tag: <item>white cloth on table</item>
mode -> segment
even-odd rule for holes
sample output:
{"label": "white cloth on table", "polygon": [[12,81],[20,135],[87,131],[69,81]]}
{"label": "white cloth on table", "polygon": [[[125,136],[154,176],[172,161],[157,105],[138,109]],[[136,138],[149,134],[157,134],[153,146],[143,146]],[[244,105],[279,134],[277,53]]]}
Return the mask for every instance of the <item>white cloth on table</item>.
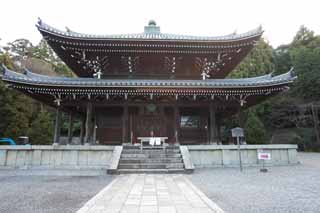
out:
{"label": "white cloth on table", "polygon": [[159,138],[155,138],[156,140],[155,141],[155,145],[161,145],[161,139]]}
{"label": "white cloth on table", "polygon": [[156,142],[156,138],[152,138],[154,137],[150,138],[149,143],[151,146],[154,146]]}

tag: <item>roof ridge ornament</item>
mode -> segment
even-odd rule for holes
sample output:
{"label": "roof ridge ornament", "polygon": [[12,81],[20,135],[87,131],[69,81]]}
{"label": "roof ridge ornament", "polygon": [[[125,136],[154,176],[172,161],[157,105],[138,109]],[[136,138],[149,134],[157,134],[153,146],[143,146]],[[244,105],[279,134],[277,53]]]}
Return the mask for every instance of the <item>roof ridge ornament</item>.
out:
{"label": "roof ridge ornament", "polygon": [[157,25],[155,21],[154,20],[151,20],[148,22],[148,26],[145,26],[144,29],[144,33],[147,34],[158,34],[162,33],[160,31],[160,27],[158,26]]}
{"label": "roof ridge ornament", "polygon": [[40,25],[42,25],[42,21],[40,17],[38,17],[38,25],[42,26]]}

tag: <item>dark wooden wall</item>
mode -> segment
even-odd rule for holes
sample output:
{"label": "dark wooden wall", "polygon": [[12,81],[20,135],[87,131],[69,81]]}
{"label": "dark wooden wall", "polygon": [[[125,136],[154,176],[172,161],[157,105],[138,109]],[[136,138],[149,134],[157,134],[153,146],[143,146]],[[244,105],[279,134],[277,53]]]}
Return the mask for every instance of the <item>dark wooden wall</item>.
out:
{"label": "dark wooden wall", "polygon": [[[96,122],[97,126],[96,138],[100,144],[120,144],[123,142],[137,142],[137,137],[149,137],[152,130],[154,132],[154,136],[168,137],[168,143],[175,143],[175,129],[174,106],[164,106],[153,104],[146,104],[139,106],[128,106],[128,118],[124,120],[124,107],[100,107],[95,109]],[[192,144],[207,143],[209,140],[209,112],[207,107],[179,107],[179,114],[177,131],[180,144]],[[199,125],[188,127],[180,126],[182,116],[194,116],[199,118]]]}

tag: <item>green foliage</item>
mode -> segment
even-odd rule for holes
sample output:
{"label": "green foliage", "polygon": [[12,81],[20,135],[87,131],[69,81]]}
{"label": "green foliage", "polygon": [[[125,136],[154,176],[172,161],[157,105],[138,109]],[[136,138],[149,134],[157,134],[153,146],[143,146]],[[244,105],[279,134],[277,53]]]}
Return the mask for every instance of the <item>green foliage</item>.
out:
{"label": "green foliage", "polygon": [[[52,143],[52,133],[53,129],[52,124],[53,123],[50,114],[46,108],[39,109],[39,104],[23,94],[4,85],[4,84],[1,80],[0,83],[0,137],[9,137],[17,140],[19,136],[29,136],[31,144],[48,144]],[[15,61],[23,61],[27,58],[33,57],[33,51],[35,47],[26,39],[20,39],[8,44],[10,46],[6,48],[7,52],[0,54],[0,64],[3,64],[10,69],[15,69]]]}
{"label": "green foliage", "polygon": [[69,77],[73,77],[74,75],[73,73],[67,65],[63,63],[59,62],[59,64],[58,62],[54,69],[56,73],[59,73],[57,74],[65,76]]}
{"label": "green foliage", "polygon": [[9,68],[9,69],[13,69],[14,66],[13,63],[12,59],[11,59],[9,54],[7,53],[3,53],[5,54],[1,54],[0,57],[0,64],[2,64]]}
{"label": "green foliage", "polygon": [[266,139],[266,133],[264,125],[256,114],[256,112],[252,110],[249,110],[248,116],[245,125],[245,130],[246,142],[249,144],[264,144]]}
{"label": "green foliage", "polygon": [[293,90],[294,95],[296,95],[307,101],[318,100],[320,99],[320,43],[319,41],[319,47],[314,48],[304,47],[293,48],[291,51],[291,57],[293,65],[298,76],[298,79]]}
{"label": "green foliage", "polygon": [[7,88],[4,86],[3,82],[0,82],[0,115],[1,119],[0,126],[0,135],[6,137],[11,137],[15,139],[19,136],[26,135],[29,127],[29,123],[33,113],[31,106],[33,101],[29,98],[17,92]]}
{"label": "green foliage", "polygon": [[288,45],[281,45],[275,50],[274,51],[275,72],[276,75],[284,73],[288,71],[293,66],[289,50],[290,46]]}
{"label": "green foliage", "polygon": [[230,75],[230,77],[234,78],[238,78],[253,77],[266,74],[271,72],[274,71],[275,65],[274,67],[273,56],[273,50],[271,46],[265,41],[261,39],[254,48],[249,54],[236,68]]}
{"label": "green foliage", "polygon": [[47,111],[42,109],[39,113],[37,113],[35,117],[31,123],[30,126],[28,133],[30,143],[33,144],[52,144],[53,134],[53,128],[52,115]]}

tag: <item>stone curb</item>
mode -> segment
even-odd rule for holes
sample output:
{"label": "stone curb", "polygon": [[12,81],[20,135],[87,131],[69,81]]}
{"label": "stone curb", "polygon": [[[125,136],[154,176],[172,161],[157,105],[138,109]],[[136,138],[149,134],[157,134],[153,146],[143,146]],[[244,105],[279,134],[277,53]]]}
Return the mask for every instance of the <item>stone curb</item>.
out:
{"label": "stone curb", "polygon": [[120,178],[116,178],[114,179],[104,188],[97,194],[93,197],[87,202],[86,201],[85,205],[78,210],[77,213],[85,213],[89,212],[90,208],[93,207],[93,206],[97,200],[99,200],[105,193],[107,191],[117,182],[121,179]]}
{"label": "stone curb", "polygon": [[224,213],[224,211],[215,203],[211,200],[201,191],[194,185],[193,184],[189,179],[184,176],[182,176],[188,184],[194,191],[208,206],[209,207],[215,212],[220,213]]}

